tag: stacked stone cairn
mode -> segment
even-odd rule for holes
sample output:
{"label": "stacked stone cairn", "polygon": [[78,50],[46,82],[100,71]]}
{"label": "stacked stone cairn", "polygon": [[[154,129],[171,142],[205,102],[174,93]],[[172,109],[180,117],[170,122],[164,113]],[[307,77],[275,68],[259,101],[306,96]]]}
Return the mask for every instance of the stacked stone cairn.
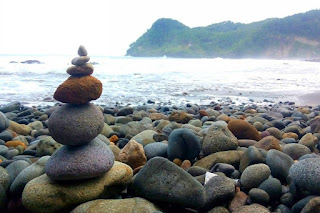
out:
{"label": "stacked stone cairn", "polygon": [[104,124],[104,118],[101,110],[89,101],[99,99],[102,92],[102,83],[96,78],[90,75],[95,71],[91,63],[87,63],[90,59],[85,48],[81,45],[78,50],[78,56],[72,60],[73,65],[67,69],[67,73],[71,76],[57,88],[54,94],[55,99],[66,104],[59,107],[49,118],[49,130],[52,137],[58,142],[64,145],[51,156],[46,165],[45,171],[49,178],[55,181],[59,181],[80,180],[98,177],[103,175],[110,170],[114,163],[114,156],[110,148],[102,141],[97,137],[102,131]]}

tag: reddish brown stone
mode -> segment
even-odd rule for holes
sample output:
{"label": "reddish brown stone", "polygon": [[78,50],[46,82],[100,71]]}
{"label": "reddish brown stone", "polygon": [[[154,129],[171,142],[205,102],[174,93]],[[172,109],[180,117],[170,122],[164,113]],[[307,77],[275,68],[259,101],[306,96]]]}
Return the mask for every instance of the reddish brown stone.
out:
{"label": "reddish brown stone", "polygon": [[114,135],[110,137],[109,140],[111,142],[117,142],[119,138],[118,139],[117,135]]}
{"label": "reddish brown stone", "polygon": [[181,169],[182,168],[185,170],[191,167],[191,162],[188,160],[184,160],[181,165]]}
{"label": "reddish brown stone", "polygon": [[300,139],[299,138],[299,137],[296,133],[290,132],[286,133],[283,134],[283,139],[288,138],[294,138],[296,140]]}
{"label": "reddish brown stone", "polygon": [[193,119],[192,115],[189,114],[184,111],[174,111],[174,113],[173,111],[169,117],[170,122],[171,121],[175,121],[179,123],[187,123],[191,120]]}
{"label": "reddish brown stone", "polygon": [[182,160],[181,160],[177,158],[176,157],[173,161],[173,163],[177,165],[177,166],[181,166],[182,164]]}
{"label": "reddish brown stone", "polygon": [[239,119],[233,119],[228,122],[228,127],[229,129],[234,135],[236,137],[239,139],[250,139],[258,141],[261,139],[261,135],[260,134],[254,126],[247,122],[243,120]]}
{"label": "reddish brown stone", "polygon": [[133,171],[133,175],[137,174],[143,167],[143,166],[144,165],[140,166],[134,169]]}
{"label": "reddish brown stone", "polygon": [[54,94],[54,98],[59,101],[64,103],[77,104],[84,104],[90,102],[91,100],[95,100],[99,98],[102,92],[102,83],[96,78],[92,76],[87,76],[77,77],[71,76],[64,82],[58,87]]}
{"label": "reddish brown stone", "polygon": [[208,116],[208,114],[205,110],[201,110],[199,111],[200,117],[207,116]]}
{"label": "reddish brown stone", "polygon": [[88,63],[87,64],[80,66],[72,66],[68,68],[66,72],[71,75],[74,76],[80,76],[91,75],[93,73],[94,69],[92,65],[93,64]]}
{"label": "reddish brown stone", "polygon": [[151,113],[149,116],[149,117],[152,121],[157,120],[162,120],[160,119],[168,120],[168,117],[165,115],[161,113]]}
{"label": "reddish brown stone", "polygon": [[239,208],[245,205],[247,201],[248,197],[244,192],[240,191],[238,191],[233,198],[228,207],[228,209],[230,212],[234,212],[235,211]]}
{"label": "reddish brown stone", "polygon": [[147,162],[147,158],[146,158],[144,150],[142,145],[134,140],[130,140],[121,150],[119,154],[119,161],[120,161],[127,164],[133,169],[134,169],[143,165]]}
{"label": "reddish brown stone", "polygon": [[279,140],[277,139],[273,136],[269,136],[265,137],[253,145],[257,148],[261,148],[266,150],[275,149],[281,151],[281,146],[280,148]]}

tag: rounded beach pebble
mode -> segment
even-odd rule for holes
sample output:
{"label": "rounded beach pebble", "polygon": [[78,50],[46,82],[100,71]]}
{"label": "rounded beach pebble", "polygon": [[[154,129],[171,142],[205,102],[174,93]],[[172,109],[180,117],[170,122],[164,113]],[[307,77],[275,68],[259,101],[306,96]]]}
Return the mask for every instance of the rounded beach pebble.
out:
{"label": "rounded beach pebble", "polygon": [[320,158],[309,158],[307,159],[301,160],[296,163],[292,165],[289,171],[289,177],[298,188],[306,190],[312,193],[313,194],[320,195],[320,177],[319,179],[320,173]]}
{"label": "rounded beach pebble", "polygon": [[239,119],[234,119],[229,121],[228,126],[229,129],[234,135],[236,137],[239,139],[252,139],[258,141],[261,139],[260,133],[258,131],[254,126],[247,122],[243,120]]}
{"label": "rounded beach pebble", "polygon": [[72,66],[68,68],[66,72],[71,75],[74,76],[78,76],[91,75],[93,73],[94,69],[92,65],[92,64],[87,63],[89,64],[86,64],[82,66]]}
{"label": "rounded beach pebble", "polygon": [[188,129],[174,129],[169,136],[168,141],[168,158],[171,160],[178,158],[182,160],[188,159],[189,160],[196,158],[199,154],[201,149],[200,144],[200,142],[196,135],[190,130]]}
{"label": "rounded beach pebble", "polygon": [[65,145],[79,145],[87,143],[96,137],[100,134],[103,128],[104,124],[104,118],[102,112],[97,107],[92,104],[78,105],[74,105],[66,104],[57,109],[49,118],[49,130],[53,138],[58,142]]}
{"label": "rounded beach pebble", "polygon": [[58,87],[54,94],[54,99],[64,103],[77,104],[84,104],[90,102],[91,100],[95,100],[99,98],[102,92],[102,85],[101,81],[96,78],[92,76],[80,76],[82,77],[71,76],[64,82]]}
{"label": "rounded beach pebble", "polygon": [[112,152],[108,146],[98,138],[96,138],[89,143],[85,145],[79,146],[64,146],[57,151],[51,156],[46,164],[45,172],[51,179],[56,180],[76,180],[92,178],[100,176],[104,174],[112,168],[114,161],[114,156]]}
{"label": "rounded beach pebble", "polygon": [[241,181],[241,183],[246,190],[249,190],[253,188],[258,188],[259,185],[269,177],[271,173],[270,169],[267,165],[263,164],[259,163],[261,164],[255,164],[247,167],[243,172],[240,179]]}

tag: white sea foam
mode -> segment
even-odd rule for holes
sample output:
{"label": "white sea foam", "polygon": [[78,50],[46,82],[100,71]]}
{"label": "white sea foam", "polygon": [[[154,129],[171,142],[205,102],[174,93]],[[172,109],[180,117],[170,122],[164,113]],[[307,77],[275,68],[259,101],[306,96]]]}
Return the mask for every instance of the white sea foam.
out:
{"label": "white sea foam", "polygon": [[[240,101],[252,98],[256,101],[266,99],[276,101],[296,101],[298,96],[318,90],[320,83],[319,79],[320,71],[320,63],[294,60],[233,59],[190,59],[156,58],[108,57],[99,57],[91,56],[91,62],[97,62],[93,75],[102,81],[104,89],[101,97],[96,103],[108,105],[112,105],[117,102],[125,104],[134,104],[145,103],[149,99],[161,102],[170,102],[176,104],[182,104],[189,101],[195,103],[205,104],[222,97],[231,97]],[[0,56],[0,103],[6,103],[12,101],[18,101],[31,104],[52,104],[52,97],[56,87],[70,76],[65,72],[68,67],[73,56]],[[44,64],[27,64],[19,63],[26,60],[38,60]],[[18,63],[9,63],[13,60]]]}

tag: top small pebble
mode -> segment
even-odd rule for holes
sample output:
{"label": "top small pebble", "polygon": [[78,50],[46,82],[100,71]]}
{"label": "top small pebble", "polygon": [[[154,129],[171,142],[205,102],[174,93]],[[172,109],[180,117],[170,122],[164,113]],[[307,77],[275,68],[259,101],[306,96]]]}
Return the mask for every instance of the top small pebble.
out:
{"label": "top small pebble", "polygon": [[81,44],[78,50],[78,55],[81,56],[87,56],[88,53],[87,52],[86,48],[82,45]]}

